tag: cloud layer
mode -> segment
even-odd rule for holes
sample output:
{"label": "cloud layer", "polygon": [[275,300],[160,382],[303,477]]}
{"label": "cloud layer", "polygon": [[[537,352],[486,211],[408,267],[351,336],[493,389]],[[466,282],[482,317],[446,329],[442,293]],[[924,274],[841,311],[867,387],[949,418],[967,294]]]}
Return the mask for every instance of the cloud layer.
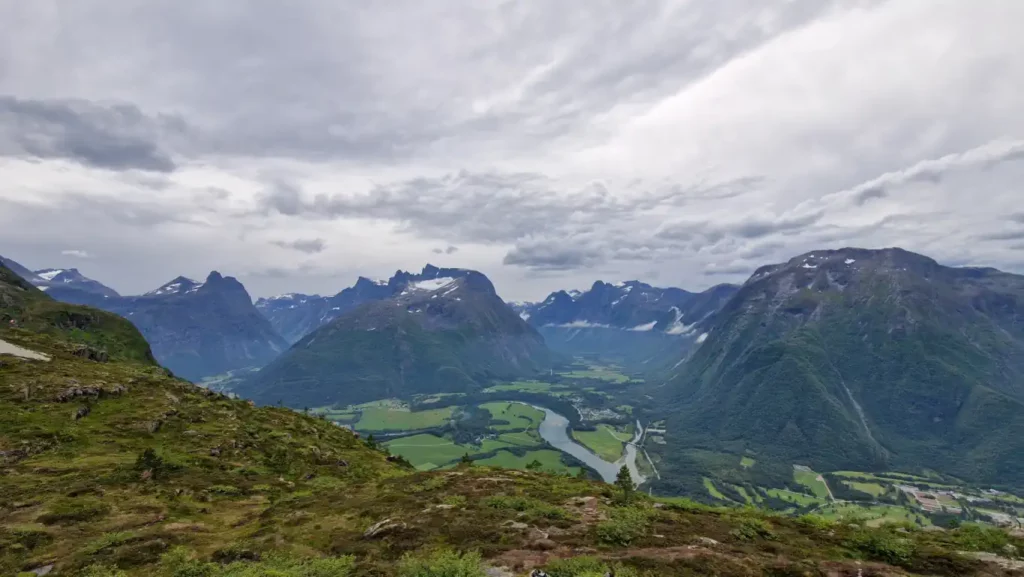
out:
{"label": "cloud layer", "polygon": [[180,274],[201,276],[213,268],[239,276],[255,295],[292,291],[330,293],[350,284],[358,274],[383,276],[430,262],[483,269],[509,299],[537,298],[552,289],[588,286],[595,279],[645,278],[694,289],[725,281],[742,281],[755,267],[819,247],[900,245],[950,263],[991,265],[1024,273],[1024,225],[1018,184],[1024,174],[1024,117],[1018,101],[1024,86],[1024,40],[1014,28],[1024,17],[1024,4],[1008,0],[973,3],[915,0],[758,2],[753,0],[605,2],[514,2],[453,6],[407,0],[380,6],[304,0],[289,4],[154,0],[141,7],[123,0],[0,3],[0,253],[35,268],[73,264],[124,293],[144,292]]}

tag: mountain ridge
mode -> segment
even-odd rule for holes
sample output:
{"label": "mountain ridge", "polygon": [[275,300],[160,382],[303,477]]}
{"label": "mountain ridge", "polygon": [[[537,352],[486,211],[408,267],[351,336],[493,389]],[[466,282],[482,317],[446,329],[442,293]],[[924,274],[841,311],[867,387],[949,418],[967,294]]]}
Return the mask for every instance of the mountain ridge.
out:
{"label": "mountain ridge", "polygon": [[292,406],[357,403],[391,396],[405,397],[413,393],[466,392],[494,378],[529,377],[551,366],[552,359],[540,335],[499,298],[490,280],[479,272],[463,269],[442,269],[428,265],[418,274],[399,271],[387,283],[393,292],[390,298],[362,303],[302,338],[290,350],[236,389],[260,402],[282,401]]}
{"label": "mountain ridge", "polygon": [[753,453],[792,462],[803,462],[828,469],[878,470],[887,467],[934,467],[968,479],[991,482],[1020,478],[1024,465],[1017,456],[1024,452],[1024,277],[987,268],[948,268],[929,258],[896,248],[877,250],[849,248],[808,252],[780,264],[761,266],[717,314],[708,329],[708,337],[666,382],[662,401],[671,405],[667,457],[684,446]]}

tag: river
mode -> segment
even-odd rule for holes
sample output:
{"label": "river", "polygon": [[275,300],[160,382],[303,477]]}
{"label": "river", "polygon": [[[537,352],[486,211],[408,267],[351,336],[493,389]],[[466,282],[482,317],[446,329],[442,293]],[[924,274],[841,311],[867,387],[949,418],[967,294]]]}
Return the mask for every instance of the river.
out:
{"label": "river", "polygon": [[545,418],[539,426],[539,430],[541,437],[555,448],[576,458],[598,472],[606,483],[611,483],[615,481],[618,472],[623,464],[627,466],[635,483],[640,484],[646,479],[636,468],[637,450],[635,443],[642,437],[643,429],[638,420],[636,424],[636,433],[633,440],[626,444],[625,454],[613,463],[606,461],[572,439],[568,433],[569,423],[568,419],[558,413],[543,407],[533,406],[545,413]]}

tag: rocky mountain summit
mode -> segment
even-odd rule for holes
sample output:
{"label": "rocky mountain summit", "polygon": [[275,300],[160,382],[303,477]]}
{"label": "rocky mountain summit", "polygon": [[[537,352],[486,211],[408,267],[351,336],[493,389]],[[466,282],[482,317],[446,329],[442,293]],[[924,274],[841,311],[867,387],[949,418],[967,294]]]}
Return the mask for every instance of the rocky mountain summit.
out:
{"label": "rocky mountain summit", "polygon": [[282,402],[294,406],[360,402],[384,397],[433,392],[464,392],[492,379],[528,377],[551,366],[551,356],[539,334],[500,299],[489,279],[479,272],[462,269],[442,269],[428,265],[419,273],[398,272],[387,282],[391,297],[361,304],[301,339],[286,353],[239,388],[238,392],[262,402]]}

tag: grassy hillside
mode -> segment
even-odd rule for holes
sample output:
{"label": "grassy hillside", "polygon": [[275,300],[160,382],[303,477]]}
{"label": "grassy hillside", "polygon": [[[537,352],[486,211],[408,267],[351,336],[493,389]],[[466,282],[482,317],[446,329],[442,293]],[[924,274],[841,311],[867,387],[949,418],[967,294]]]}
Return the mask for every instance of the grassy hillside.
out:
{"label": "grassy hillside", "polygon": [[930,468],[975,481],[1019,486],[1024,476],[1024,297],[1024,278],[986,269],[950,269],[921,256],[897,250],[873,251],[853,250],[816,252],[757,272],[723,310],[707,339],[669,384],[666,395],[678,409],[669,420],[669,443],[664,452],[669,461],[685,446],[742,453],[747,450],[786,463],[807,463],[826,470],[848,468],[871,470]]}
{"label": "grassy hillside", "polygon": [[[97,335],[95,326],[67,330],[27,314],[26,302],[46,297],[0,282],[1,294],[19,296],[3,300],[2,314],[16,315],[35,329],[0,327],[0,339],[49,355],[49,362],[0,356],[0,574],[50,570],[55,575],[178,577],[191,576],[484,576],[484,566],[506,567],[519,573],[543,565],[554,577],[600,575],[611,567],[621,576],[858,574],[1010,575],[1006,570],[953,551],[987,552],[1012,558],[1012,546],[1024,551],[1024,542],[1000,531],[973,527],[939,533],[837,524],[815,518],[789,519],[752,511],[704,508],[685,501],[658,503],[640,494],[625,502],[611,486],[572,478],[475,466],[422,474],[389,459],[344,428],[286,409],[253,407],[173,378],[128,346],[139,337]],[[101,342],[122,345],[104,361],[76,356],[68,340],[83,330]]]}
{"label": "grassy hillside", "polygon": [[483,288],[474,286],[465,279],[453,280],[450,287],[432,291],[407,291],[392,299],[365,304],[311,333],[237,389],[240,394],[266,404],[281,402],[292,407],[357,404],[382,398],[408,398],[416,394],[475,391],[497,379],[510,380],[532,376],[551,365],[551,355],[540,336],[494,294],[489,282]]}

